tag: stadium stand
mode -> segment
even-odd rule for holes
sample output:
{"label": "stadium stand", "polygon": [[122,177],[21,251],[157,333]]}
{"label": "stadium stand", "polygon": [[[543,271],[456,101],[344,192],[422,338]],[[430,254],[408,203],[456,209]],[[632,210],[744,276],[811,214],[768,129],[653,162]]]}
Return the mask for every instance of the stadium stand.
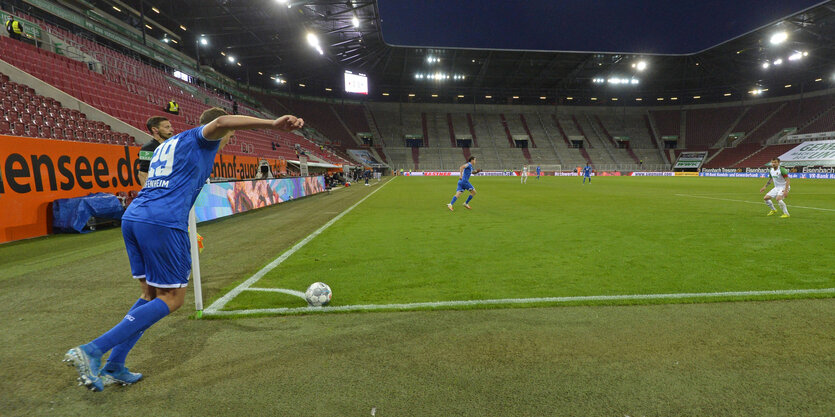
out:
{"label": "stadium stand", "polygon": [[[782,148],[778,140],[788,132],[807,133],[835,130],[835,95],[822,93],[749,103],[688,106],[673,109],[564,106],[557,108],[517,105],[476,105],[337,102],[250,92],[258,102],[239,104],[240,113],[267,116],[289,113],[301,115],[312,129],[306,129],[305,136],[261,131],[240,132],[224,153],[235,155],[256,155],[261,157],[295,159],[297,146],[316,161],[340,163],[352,161],[347,149],[366,149],[393,168],[454,170],[471,154],[479,157],[481,166],[490,169],[517,169],[525,164],[558,164],[569,168],[590,163],[598,169],[661,169],[683,150],[708,150],[707,167],[748,166]],[[209,106],[232,107],[231,96],[180,80],[162,70],[59,26],[22,14],[82,54],[73,58],[0,36],[0,44],[11,62],[18,63],[21,70],[142,131],[148,115],[160,114],[163,106],[172,98],[180,104],[180,115],[167,115],[177,132],[195,125],[200,113]],[[55,100],[6,79],[1,84],[4,114],[0,124],[0,133],[111,143],[137,143],[147,139],[116,132],[105,122],[88,120],[82,112],[61,107]],[[665,136],[678,136],[679,148],[666,155],[661,138]],[[421,147],[407,147],[406,138],[422,138]],[[460,147],[458,140],[469,140],[470,147]],[[359,136],[372,138],[370,144]]]}
{"label": "stadium stand", "polygon": [[[140,130],[145,131],[145,122],[150,115],[163,115],[169,118],[176,132],[198,125],[200,112],[214,105],[230,110],[233,104],[228,98],[202,87],[183,82],[156,68],[78,35],[35,18],[23,16],[37,22],[50,33],[83,51],[84,55],[75,58],[86,59],[90,62],[70,58],[23,42],[15,41],[0,35],[0,44],[11,62],[19,64],[18,68],[88,104]],[[233,155],[251,155],[268,158],[296,159],[294,148],[297,143],[310,155],[320,162],[343,162],[344,158],[327,153],[317,144],[299,135],[272,131],[240,131],[222,153]],[[48,135],[44,129],[55,117],[32,117],[30,122],[28,112],[17,112],[20,120],[16,122],[9,121],[8,132],[14,134],[116,143],[134,144],[138,142],[129,135],[109,133],[111,128],[102,122],[77,124],[74,118],[82,118],[68,110],[58,114],[63,121],[65,113],[70,122],[61,122],[58,131],[50,125]],[[180,105],[180,115],[164,114],[161,109],[172,98]],[[239,106],[239,113],[264,116],[262,112],[244,104]],[[139,143],[144,143],[148,137],[137,138]],[[5,114],[4,119],[10,119],[10,114]],[[6,127],[2,123],[0,131]]]}

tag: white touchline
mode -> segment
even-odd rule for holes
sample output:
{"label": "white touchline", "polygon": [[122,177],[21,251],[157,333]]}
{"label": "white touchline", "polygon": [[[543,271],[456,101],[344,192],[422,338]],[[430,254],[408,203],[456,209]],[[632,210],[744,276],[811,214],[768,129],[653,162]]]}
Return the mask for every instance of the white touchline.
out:
{"label": "white touchline", "polygon": [[464,306],[506,304],[561,303],[595,301],[615,301],[669,299],[692,299],[718,297],[785,295],[820,294],[835,294],[835,288],[818,289],[776,290],[702,293],[643,294],[558,297],[497,299],[429,302],[419,303],[391,304],[353,305],[327,307],[301,307],[219,311],[221,310],[206,311],[204,315],[222,316],[228,315],[274,314],[295,313],[321,313],[332,312],[411,309]]}
{"label": "white touchline", "polygon": [[313,239],[320,234],[345,215],[385,186],[392,181],[388,181],[379,188],[376,189],[359,201],[332,219],[324,225],[306,237],[256,273],[241,284],[217,300],[204,310],[204,314],[215,314],[229,302],[243,291],[247,289],[273,269],[282,263],[293,254],[303,247]]}
{"label": "white touchline", "polygon": [[[754,202],[745,200],[729,199],[713,197],[683,194],[674,194],[678,196],[707,199],[727,201],[747,203],[750,204],[765,204],[762,202]],[[788,205],[789,207],[796,208],[810,209],[814,210],[835,212],[835,209],[819,208],[815,207],[811,207],[792,205]]]}

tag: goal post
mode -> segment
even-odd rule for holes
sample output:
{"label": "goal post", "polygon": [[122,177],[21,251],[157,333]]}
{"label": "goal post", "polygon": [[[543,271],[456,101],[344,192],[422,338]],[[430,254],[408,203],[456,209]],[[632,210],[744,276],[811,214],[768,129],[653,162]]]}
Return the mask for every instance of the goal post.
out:
{"label": "goal post", "polygon": [[[553,176],[555,172],[559,172],[562,170],[562,166],[558,164],[543,164],[537,165],[537,164],[528,164],[528,175],[532,176],[536,176],[536,169],[538,165],[541,169],[542,176]],[[520,171],[522,168],[520,166]]]}

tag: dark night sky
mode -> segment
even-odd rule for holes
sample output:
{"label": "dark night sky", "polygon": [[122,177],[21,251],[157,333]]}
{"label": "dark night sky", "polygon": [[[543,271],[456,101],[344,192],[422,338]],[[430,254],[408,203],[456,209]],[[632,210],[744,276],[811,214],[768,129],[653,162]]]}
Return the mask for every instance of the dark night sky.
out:
{"label": "dark night sky", "polygon": [[656,53],[663,54],[690,54],[706,49],[808,7],[818,4],[822,0],[693,0],[689,1],[661,0],[454,0],[378,0],[384,40],[392,45],[504,49]]}

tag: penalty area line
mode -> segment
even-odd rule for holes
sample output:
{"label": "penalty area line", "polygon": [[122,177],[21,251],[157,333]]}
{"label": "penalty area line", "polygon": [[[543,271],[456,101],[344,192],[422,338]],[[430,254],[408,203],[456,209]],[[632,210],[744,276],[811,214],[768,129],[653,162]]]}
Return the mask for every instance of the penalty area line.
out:
{"label": "penalty area line", "polygon": [[243,291],[248,289],[269,272],[277,267],[292,255],[303,247],[314,238],[323,232],[340,219],[392,181],[388,181],[351,206],[296,244],[253,275],[249,278],[213,303],[204,310],[203,315],[214,315],[230,301],[240,294]]}
{"label": "penalty area line", "polygon": [[513,304],[562,303],[576,302],[603,301],[653,300],[664,299],[693,299],[723,297],[779,296],[784,295],[825,294],[835,294],[835,288],[820,289],[773,290],[699,293],[643,294],[556,297],[534,298],[520,298],[477,300],[449,301],[415,303],[391,304],[350,305],[344,306],[252,309],[204,312],[204,315],[221,316],[267,314],[320,313],[383,310],[406,310],[466,306]]}
{"label": "penalty area line", "polygon": [[[761,202],[755,202],[744,200],[732,199],[704,196],[684,194],[674,194],[677,196],[696,198],[717,200],[726,201],[739,202],[751,204],[756,204],[761,205],[765,203]],[[824,211],[835,212],[835,209],[820,208],[814,207],[803,206],[793,205],[788,205],[788,207],[795,208],[799,208],[815,210]]]}

